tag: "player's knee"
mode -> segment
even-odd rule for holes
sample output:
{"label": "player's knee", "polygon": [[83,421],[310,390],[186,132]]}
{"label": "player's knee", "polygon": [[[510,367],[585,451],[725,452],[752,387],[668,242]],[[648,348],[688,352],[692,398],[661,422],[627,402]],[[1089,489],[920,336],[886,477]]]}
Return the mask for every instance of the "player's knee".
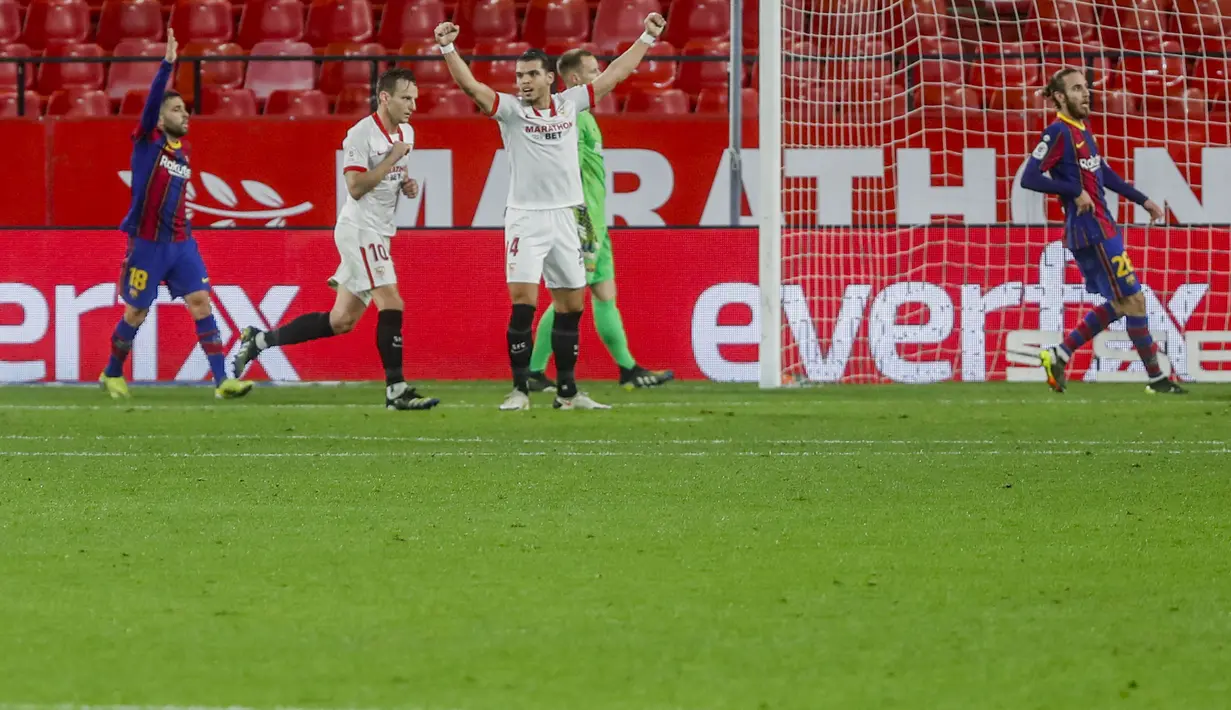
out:
{"label": "player's knee", "polygon": [[345,311],[332,311],[330,314],[330,326],[335,334],[344,334],[353,330],[357,324],[358,318],[356,315]]}
{"label": "player's knee", "polygon": [[148,315],[148,309],[142,309],[131,306],[126,306],[123,318],[128,325],[135,327],[141,326]]}
{"label": "player's knee", "polygon": [[193,293],[187,294],[184,298],[185,303],[192,317],[197,320],[211,315],[211,303],[207,292],[203,291],[198,291]]}
{"label": "player's knee", "polygon": [[1118,300],[1115,305],[1118,313],[1125,316],[1138,317],[1143,317],[1147,315],[1146,301],[1143,293],[1139,292]]}

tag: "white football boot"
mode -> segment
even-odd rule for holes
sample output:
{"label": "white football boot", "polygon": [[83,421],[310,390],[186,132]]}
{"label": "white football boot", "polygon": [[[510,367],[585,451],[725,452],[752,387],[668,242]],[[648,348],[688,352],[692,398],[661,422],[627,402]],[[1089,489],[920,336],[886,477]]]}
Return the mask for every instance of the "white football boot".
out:
{"label": "white football boot", "polygon": [[513,389],[506,397],[503,402],[498,408],[502,411],[520,411],[529,410],[531,405],[530,399],[528,394],[518,389]]}

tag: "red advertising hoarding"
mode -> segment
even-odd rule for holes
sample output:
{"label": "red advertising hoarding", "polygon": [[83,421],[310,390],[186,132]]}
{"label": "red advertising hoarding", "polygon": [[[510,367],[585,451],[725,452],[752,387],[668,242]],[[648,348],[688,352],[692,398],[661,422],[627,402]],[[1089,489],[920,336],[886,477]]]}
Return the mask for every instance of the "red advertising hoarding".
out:
{"label": "red advertising hoarding", "polygon": [[[798,224],[850,225],[1039,223],[1059,216],[1054,199],[1045,213],[1041,196],[1015,188],[1015,178],[1046,120],[1042,115],[1026,120],[986,111],[943,120],[918,112],[910,117],[878,125],[789,123],[785,128],[788,221]],[[192,202],[195,224],[244,227],[332,225],[341,181],[337,153],[351,119],[235,119],[203,117],[194,119],[189,140],[193,147]],[[130,118],[0,120],[0,137],[17,169],[0,170],[0,225],[108,226],[120,223],[129,199]],[[729,221],[726,117],[654,117],[600,116],[611,183],[607,211],[615,224],[637,226],[725,226]],[[1119,117],[1096,120],[1094,126],[1109,162],[1160,203],[1167,201],[1175,224],[1231,224],[1231,201],[1217,198],[1231,188],[1231,151],[1227,125],[1209,122]],[[402,227],[500,227],[509,171],[495,123],[481,117],[416,118],[412,171],[426,187],[421,198],[404,201],[397,220]],[[756,121],[744,124],[745,225],[752,225],[761,183],[756,174]],[[1144,222],[1144,212],[1122,205],[1118,212],[1123,222]]]}
{"label": "red advertising hoarding", "polygon": [[[783,300],[788,372],[815,381],[974,381],[1036,377],[1036,371],[1013,366],[1006,351],[1060,335],[1092,302],[1059,242],[1057,229],[973,227],[828,231],[791,234],[785,243]],[[753,230],[633,229],[614,231],[620,303],[634,355],[648,367],[673,367],[682,378],[754,382],[757,377],[757,238]],[[92,380],[106,363],[110,331],[120,314],[114,285],[125,243],[116,231],[0,231],[0,381]],[[500,232],[492,230],[419,230],[403,232],[392,244],[406,306],[405,355],[408,375],[416,379],[505,379],[508,371],[504,337],[508,315]],[[1151,326],[1166,348],[1178,377],[1201,381],[1231,378],[1231,294],[1228,230],[1204,228],[1126,229],[1134,262],[1148,290]],[[334,296],[325,283],[338,261],[329,230],[212,230],[199,235],[224,340],[233,352],[243,326],[271,327],[306,312],[330,309]],[[352,334],[265,353],[250,377],[317,381],[379,379],[381,371],[373,343],[375,318],[369,313]],[[209,371],[184,310],[163,295],[137,338],[129,372],[138,381],[200,381]],[[1117,357],[1114,343],[1100,343],[1105,356],[1092,365],[1089,349],[1076,361],[1073,376],[1097,381],[1142,376],[1131,349]],[[579,378],[612,378],[617,373],[586,317]]]}

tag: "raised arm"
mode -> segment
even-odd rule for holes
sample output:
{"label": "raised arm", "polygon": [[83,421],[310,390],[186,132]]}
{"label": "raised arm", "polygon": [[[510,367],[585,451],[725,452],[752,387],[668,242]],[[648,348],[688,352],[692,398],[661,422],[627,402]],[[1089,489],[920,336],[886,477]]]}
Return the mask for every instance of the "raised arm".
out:
{"label": "raised arm", "polygon": [[650,47],[661,35],[665,29],[666,23],[663,17],[657,13],[652,13],[645,18],[645,32],[637,41],[607,67],[592,83],[595,101],[600,100],[612,92],[617,85],[629,77],[641,62]]}
{"label": "raised arm", "polygon": [[154,130],[158,123],[163,99],[177,56],[177,43],[172,29],[168,28],[165,55],[153,80],[150,91],[141,115],[137,135],[145,135]]}
{"label": "raised arm", "polygon": [[1031,154],[1024,169],[1021,180],[1022,186],[1030,190],[1077,199],[1083,192],[1080,182],[1070,182],[1052,178],[1045,174],[1059,162],[1064,152],[1064,133],[1057,132],[1053,136],[1045,133],[1043,139]]}
{"label": "raised arm", "polygon": [[454,43],[460,28],[451,22],[443,22],[435,28],[435,37],[450,73],[456,83],[478,106],[485,115],[492,115],[497,107],[496,103],[498,99],[495,91],[475,78],[466,63],[455,50]]}

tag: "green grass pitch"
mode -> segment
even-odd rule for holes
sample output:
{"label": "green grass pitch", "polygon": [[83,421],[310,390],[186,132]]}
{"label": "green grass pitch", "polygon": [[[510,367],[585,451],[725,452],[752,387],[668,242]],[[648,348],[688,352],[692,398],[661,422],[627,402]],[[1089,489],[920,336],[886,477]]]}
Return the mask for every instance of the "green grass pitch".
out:
{"label": "green grass pitch", "polygon": [[115,404],[86,388],[0,388],[0,708],[61,704],[461,710],[686,710],[1226,708],[1231,692],[1231,387],[1195,386],[1188,398],[1149,398],[1139,386],[1076,385],[1062,397],[1039,385],[867,386],[762,392],[750,387],[676,383],[657,391],[627,393],[603,384],[589,390],[614,411],[555,413],[543,394],[528,413],[498,413],[504,384],[441,384],[421,388],[445,400],[433,413],[384,412],[378,386],[260,389],[241,402],[215,402],[205,388],[137,388],[132,402]]}

